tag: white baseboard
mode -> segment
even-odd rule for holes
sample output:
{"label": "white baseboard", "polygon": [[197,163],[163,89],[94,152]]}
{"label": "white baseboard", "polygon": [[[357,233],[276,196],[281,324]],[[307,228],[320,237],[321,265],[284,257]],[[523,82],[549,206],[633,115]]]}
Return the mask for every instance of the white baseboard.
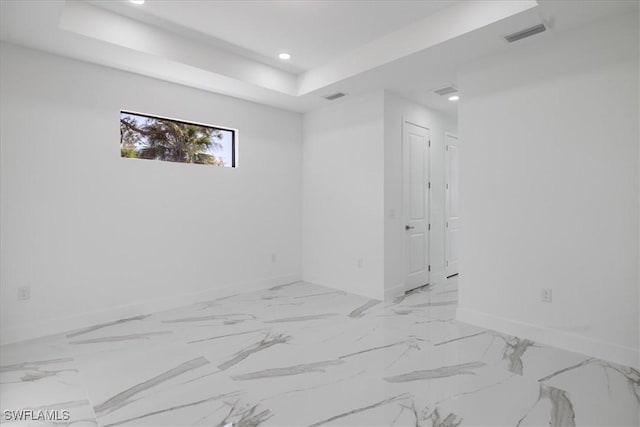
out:
{"label": "white baseboard", "polygon": [[297,282],[302,279],[298,273],[289,275],[271,278],[248,283],[241,283],[195,293],[179,295],[171,297],[125,305],[98,312],[84,313],[61,318],[46,320],[8,328],[1,328],[0,333],[0,344],[3,345],[62,333],[103,323],[115,321],[120,319],[163,311],[234,294],[248,292],[265,289],[274,286]]}
{"label": "white baseboard", "polygon": [[390,301],[404,294],[405,293],[405,289],[404,284],[401,283],[394,286],[388,289],[385,289],[384,294],[384,301]]}
{"label": "white baseboard", "polygon": [[456,313],[456,319],[461,322],[470,324],[516,336],[529,339],[539,343],[579,353],[631,367],[640,368],[640,351],[636,349],[608,342],[600,341],[583,336],[559,330],[479,312],[459,307]]}
{"label": "white baseboard", "polygon": [[446,280],[446,275],[444,271],[440,271],[442,272],[431,272],[429,278],[429,285],[433,286],[436,285],[444,283]]}
{"label": "white baseboard", "polygon": [[351,289],[347,289],[343,287],[337,285],[333,285],[322,283],[318,281],[313,281],[303,278],[302,281],[307,284],[323,287],[340,291],[348,293],[354,295],[358,295],[363,297],[377,300],[381,300],[380,296],[375,296],[371,294],[360,292],[357,290]]}

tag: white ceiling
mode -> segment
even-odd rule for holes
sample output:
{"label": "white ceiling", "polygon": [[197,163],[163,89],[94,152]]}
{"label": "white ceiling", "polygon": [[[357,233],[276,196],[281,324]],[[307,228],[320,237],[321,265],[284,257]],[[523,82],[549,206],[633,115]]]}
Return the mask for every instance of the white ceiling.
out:
{"label": "white ceiling", "polygon": [[[388,1],[348,1],[280,0],[204,1],[200,0],[162,1],[149,0],[141,6],[126,2],[100,0],[92,3],[151,24],[161,21],[176,30],[180,27],[214,38],[226,44],[226,48],[240,54],[249,55],[279,67],[296,72],[309,70],[364,44],[427,17],[437,11],[456,2],[452,0],[408,1],[404,0]],[[291,60],[284,62],[275,59],[280,51],[292,54]]]}
{"label": "white ceiling", "polygon": [[[431,89],[456,83],[459,66],[474,59],[557,35],[572,28],[622,13],[638,13],[638,0],[582,0],[364,1],[258,1],[244,0],[228,1],[148,0],[140,7],[125,0],[49,1],[24,0],[20,1],[0,1],[0,40],[77,59],[295,111],[307,111],[326,104],[322,96],[339,90],[354,95],[373,90],[391,90],[429,107],[456,114],[456,104],[434,94]],[[545,21],[550,31],[510,45],[501,36]],[[279,51],[288,51],[295,57],[288,63],[276,60]]]}

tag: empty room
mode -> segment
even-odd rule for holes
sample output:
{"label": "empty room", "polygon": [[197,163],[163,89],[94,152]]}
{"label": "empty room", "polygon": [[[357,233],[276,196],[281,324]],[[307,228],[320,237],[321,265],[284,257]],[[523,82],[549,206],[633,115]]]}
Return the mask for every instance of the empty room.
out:
{"label": "empty room", "polygon": [[0,0],[0,425],[5,426],[274,427],[639,426],[640,415],[640,3],[633,0]]}

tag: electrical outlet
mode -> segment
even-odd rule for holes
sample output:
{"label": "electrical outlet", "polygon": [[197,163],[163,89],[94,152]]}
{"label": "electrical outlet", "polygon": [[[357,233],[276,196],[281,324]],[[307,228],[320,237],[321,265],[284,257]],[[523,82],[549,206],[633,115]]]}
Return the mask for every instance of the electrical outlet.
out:
{"label": "electrical outlet", "polygon": [[276,253],[272,253],[271,256],[271,262],[274,263],[277,261],[277,255]]}
{"label": "electrical outlet", "polygon": [[363,266],[363,260],[361,259],[357,259],[357,266],[358,268],[362,268]]}
{"label": "electrical outlet", "polygon": [[30,287],[28,286],[19,286],[17,290],[17,299],[18,301],[29,300],[30,298]]}
{"label": "electrical outlet", "polygon": [[550,288],[542,288],[541,291],[541,301],[547,303],[551,303],[552,301],[552,289]]}

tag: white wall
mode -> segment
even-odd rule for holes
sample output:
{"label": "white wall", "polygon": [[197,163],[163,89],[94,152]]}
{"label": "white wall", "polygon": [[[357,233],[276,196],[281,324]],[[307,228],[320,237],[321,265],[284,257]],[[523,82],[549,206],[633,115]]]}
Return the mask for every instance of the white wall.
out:
{"label": "white wall", "polygon": [[342,99],[304,115],[303,184],[303,277],[306,281],[378,299],[384,298],[384,193],[384,137],[383,133],[384,93],[380,91],[362,96]]}
{"label": "white wall", "polygon": [[387,299],[404,292],[404,283],[405,273],[403,265],[403,255],[405,248],[405,235],[403,215],[402,192],[402,137],[403,121],[408,121],[428,128],[431,142],[430,159],[430,178],[432,185],[430,196],[430,262],[432,269],[430,277],[431,285],[445,279],[445,132],[457,133],[456,118],[424,107],[390,92],[385,92],[385,126],[384,130],[385,138],[384,152],[385,188],[384,192],[385,226],[385,294]]}
{"label": "white wall", "polygon": [[[297,280],[301,274],[301,115],[135,75],[3,44],[1,50],[1,305],[2,338],[5,342],[106,320],[117,316],[187,303],[225,289],[229,292]],[[239,129],[239,167],[235,169],[119,158],[119,110],[126,109]],[[17,286],[31,286],[31,300],[17,303]]]}
{"label": "white wall", "polygon": [[[459,319],[630,365],[638,365],[638,298],[639,287],[638,258],[639,196],[638,21],[636,16],[620,18],[546,40],[524,41],[510,51],[467,66],[458,76],[461,95],[459,118],[461,145],[462,236]],[[553,303],[540,303],[541,288],[553,288]]]}

